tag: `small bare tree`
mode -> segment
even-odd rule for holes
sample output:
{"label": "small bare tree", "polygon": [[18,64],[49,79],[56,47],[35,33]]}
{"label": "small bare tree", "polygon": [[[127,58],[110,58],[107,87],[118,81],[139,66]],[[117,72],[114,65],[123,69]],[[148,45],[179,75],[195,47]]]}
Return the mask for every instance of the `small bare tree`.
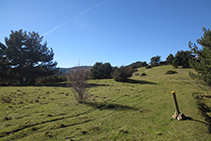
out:
{"label": "small bare tree", "polygon": [[80,103],[85,103],[88,98],[87,90],[88,86],[88,85],[87,81],[89,76],[90,70],[88,69],[80,68],[82,67],[78,66],[76,68],[71,71],[68,75],[69,81],[68,85],[71,86],[73,92],[75,96],[77,101]]}

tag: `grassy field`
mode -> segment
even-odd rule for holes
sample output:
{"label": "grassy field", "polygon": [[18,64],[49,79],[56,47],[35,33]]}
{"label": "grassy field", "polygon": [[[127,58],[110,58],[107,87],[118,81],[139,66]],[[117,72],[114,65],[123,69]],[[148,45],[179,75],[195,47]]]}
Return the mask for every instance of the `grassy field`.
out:
{"label": "grassy field", "polygon": [[[129,140],[133,141],[138,140],[211,140],[209,115],[211,110],[204,103],[210,104],[211,100],[207,98],[200,98],[199,94],[203,94],[203,91],[197,88],[195,82],[189,77],[188,73],[192,69],[175,69],[179,74],[165,75],[165,72],[173,69],[172,66],[162,66],[149,69],[142,68],[138,69],[138,73],[146,72],[147,76],[142,77],[134,74],[127,83],[116,82],[112,79],[94,80],[89,80],[90,86],[88,91],[90,95],[89,101],[85,104],[78,104],[74,96],[69,87],[44,86],[42,87],[16,87],[12,86],[4,87],[0,87],[0,140],[23,140],[30,141],[34,140],[38,141],[47,140],[100,140]],[[181,112],[190,116],[193,120],[176,121],[172,117],[175,111],[171,91],[176,91],[178,103]]]}

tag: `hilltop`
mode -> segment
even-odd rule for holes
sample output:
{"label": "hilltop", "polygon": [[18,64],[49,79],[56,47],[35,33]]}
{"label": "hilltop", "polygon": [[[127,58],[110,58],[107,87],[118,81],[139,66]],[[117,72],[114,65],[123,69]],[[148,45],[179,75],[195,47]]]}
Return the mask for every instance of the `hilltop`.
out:
{"label": "hilltop", "polygon": [[[61,73],[61,75],[65,75],[69,73],[74,69],[77,67],[73,67],[65,68],[61,67],[60,69],[59,67],[59,73]],[[79,66],[80,68],[85,69],[90,69],[93,67],[91,66]]]}
{"label": "hilltop", "polygon": [[[189,71],[194,71],[191,69],[175,69],[171,66],[160,66],[149,69],[145,69],[145,67],[139,68],[133,75],[128,82],[117,82],[112,79],[89,80],[90,86],[88,92],[90,96],[89,101],[84,104],[77,103],[70,87],[61,87],[57,86],[51,87],[14,87],[10,86],[6,87],[0,86],[0,92],[1,99],[0,102],[0,140],[91,140],[169,140],[207,140],[211,139],[209,118],[210,110],[204,111],[207,104],[211,103],[210,99],[199,97],[204,92],[197,87],[196,84],[189,76]],[[191,120],[178,121],[172,118],[175,111],[171,91],[176,91],[178,103],[181,112],[190,116]],[[175,70],[179,74],[164,75],[169,70]],[[139,75],[146,72],[146,76]]]}

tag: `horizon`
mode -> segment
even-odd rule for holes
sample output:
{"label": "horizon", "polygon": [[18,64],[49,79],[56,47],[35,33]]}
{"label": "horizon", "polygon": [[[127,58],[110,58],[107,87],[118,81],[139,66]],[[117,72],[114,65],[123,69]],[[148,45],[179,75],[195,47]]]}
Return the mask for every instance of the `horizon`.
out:
{"label": "horizon", "polygon": [[1,1],[0,4],[3,6],[0,10],[0,16],[3,21],[0,28],[1,32],[0,38],[0,42],[5,45],[4,38],[9,36],[12,30],[14,31],[22,29],[24,31],[30,32],[34,31],[43,36],[43,41],[48,43],[47,47],[52,47],[54,54],[54,61],[58,62],[57,67],[64,68],[76,67],[78,63],[81,66],[93,66],[96,62],[100,62],[104,63],[108,62],[113,66],[125,66],[138,61],[150,63],[150,58],[158,55],[161,56],[161,61],[165,61],[167,56],[170,54],[176,55],[177,51],[185,50],[190,50],[187,43],[190,41],[197,44],[196,40],[203,36],[202,27],[210,28],[211,19],[209,18],[210,12],[211,1],[205,0],[188,0],[184,1],[180,0],[175,1],[164,0],[160,1],[154,0],[148,1],[132,0],[134,1],[124,0],[83,0],[45,1],[38,0],[36,1],[21,0],[17,1]]}

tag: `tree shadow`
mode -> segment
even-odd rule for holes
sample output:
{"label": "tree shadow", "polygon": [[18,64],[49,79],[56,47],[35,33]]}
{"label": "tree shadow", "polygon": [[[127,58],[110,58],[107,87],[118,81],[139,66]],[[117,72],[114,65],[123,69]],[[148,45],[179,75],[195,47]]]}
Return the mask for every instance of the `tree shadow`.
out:
{"label": "tree shadow", "polygon": [[[193,117],[189,117],[186,119],[184,120],[188,120],[201,123],[207,125],[208,127],[209,133],[211,133],[211,124],[209,120],[211,119],[206,119],[211,117],[205,117],[205,121],[198,120],[196,119],[191,118]],[[205,122],[206,121],[208,122]]]}
{"label": "tree shadow", "polygon": [[200,110],[202,115],[205,119],[206,123],[209,127],[208,128],[210,134],[211,132],[211,116],[208,114],[211,112],[211,108],[202,102],[200,101],[199,100],[197,104],[198,104],[199,111]]}
{"label": "tree shadow", "polygon": [[[71,87],[69,84],[65,83],[56,83],[54,84],[46,84],[32,85],[6,85],[9,86],[24,86],[22,87],[27,86],[25,87],[29,86],[33,86],[37,87],[35,86],[40,87],[44,86],[47,87]],[[102,84],[88,83],[88,88],[102,86],[110,86],[107,84]]]}
{"label": "tree shadow", "polygon": [[[56,83],[54,84],[37,84],[31,85],[27,84],[23,85],[14,84],[10,85],[3,85],[6,86],[12,86],[17,87],[15,86],[20,87],[30,87],[28,86],[40,87],[44,86],[49,87],[70,87],[66,84],[68,83]],[[1,86],[1,85],[0,84],[0,86]]]}
{"label": "tree shadow", "polygon": [[209,126],[209,124],[203,121],[198,120],[194,119],[192,119],[192,118],[188,120],[193,121],[201,123],[206,125]]}
{"label": "tree shadow", "polygon": [[59,83],[55,84],[50,84],[36,85],[33,86],[40,86],[53,87],[70,87],[66,84],[68,83]]}
{"label": "tree shadow", "polygon": [[211,118],[210,114],[211,110],[211,107],[207,106],[202,100],[202,97],[197,95],[194,95],[195,94],[199,94],[197,93],[195,93],[194,92],[193,96],[194,96],[197,101],[198,108],[201,113],[201,114],[205,119],[205,121],[194,120],[193,118],[193,121],[196,121],[207,125],[208,127],[209,133],[211,133]]}
{"label": "tree shadow", "polygon": [[105,84],[99,84],[93,83],[89,83],[88,86],[89,88],[92,87],[105,86],[109,86],[111,85]]}
{"label": "tree shadow", "polygon": [[96,109],[105,110],[139,110],[137,108],[125,105],[116,104],[101,102],[86,102],[85,104],[88,106],[92,107]]}
{"label": "tree shadow", "polygon": [[128,80],[124,82],[127,83],[139,84],[158,84],[153,82],[141,80],[127,79]]}

